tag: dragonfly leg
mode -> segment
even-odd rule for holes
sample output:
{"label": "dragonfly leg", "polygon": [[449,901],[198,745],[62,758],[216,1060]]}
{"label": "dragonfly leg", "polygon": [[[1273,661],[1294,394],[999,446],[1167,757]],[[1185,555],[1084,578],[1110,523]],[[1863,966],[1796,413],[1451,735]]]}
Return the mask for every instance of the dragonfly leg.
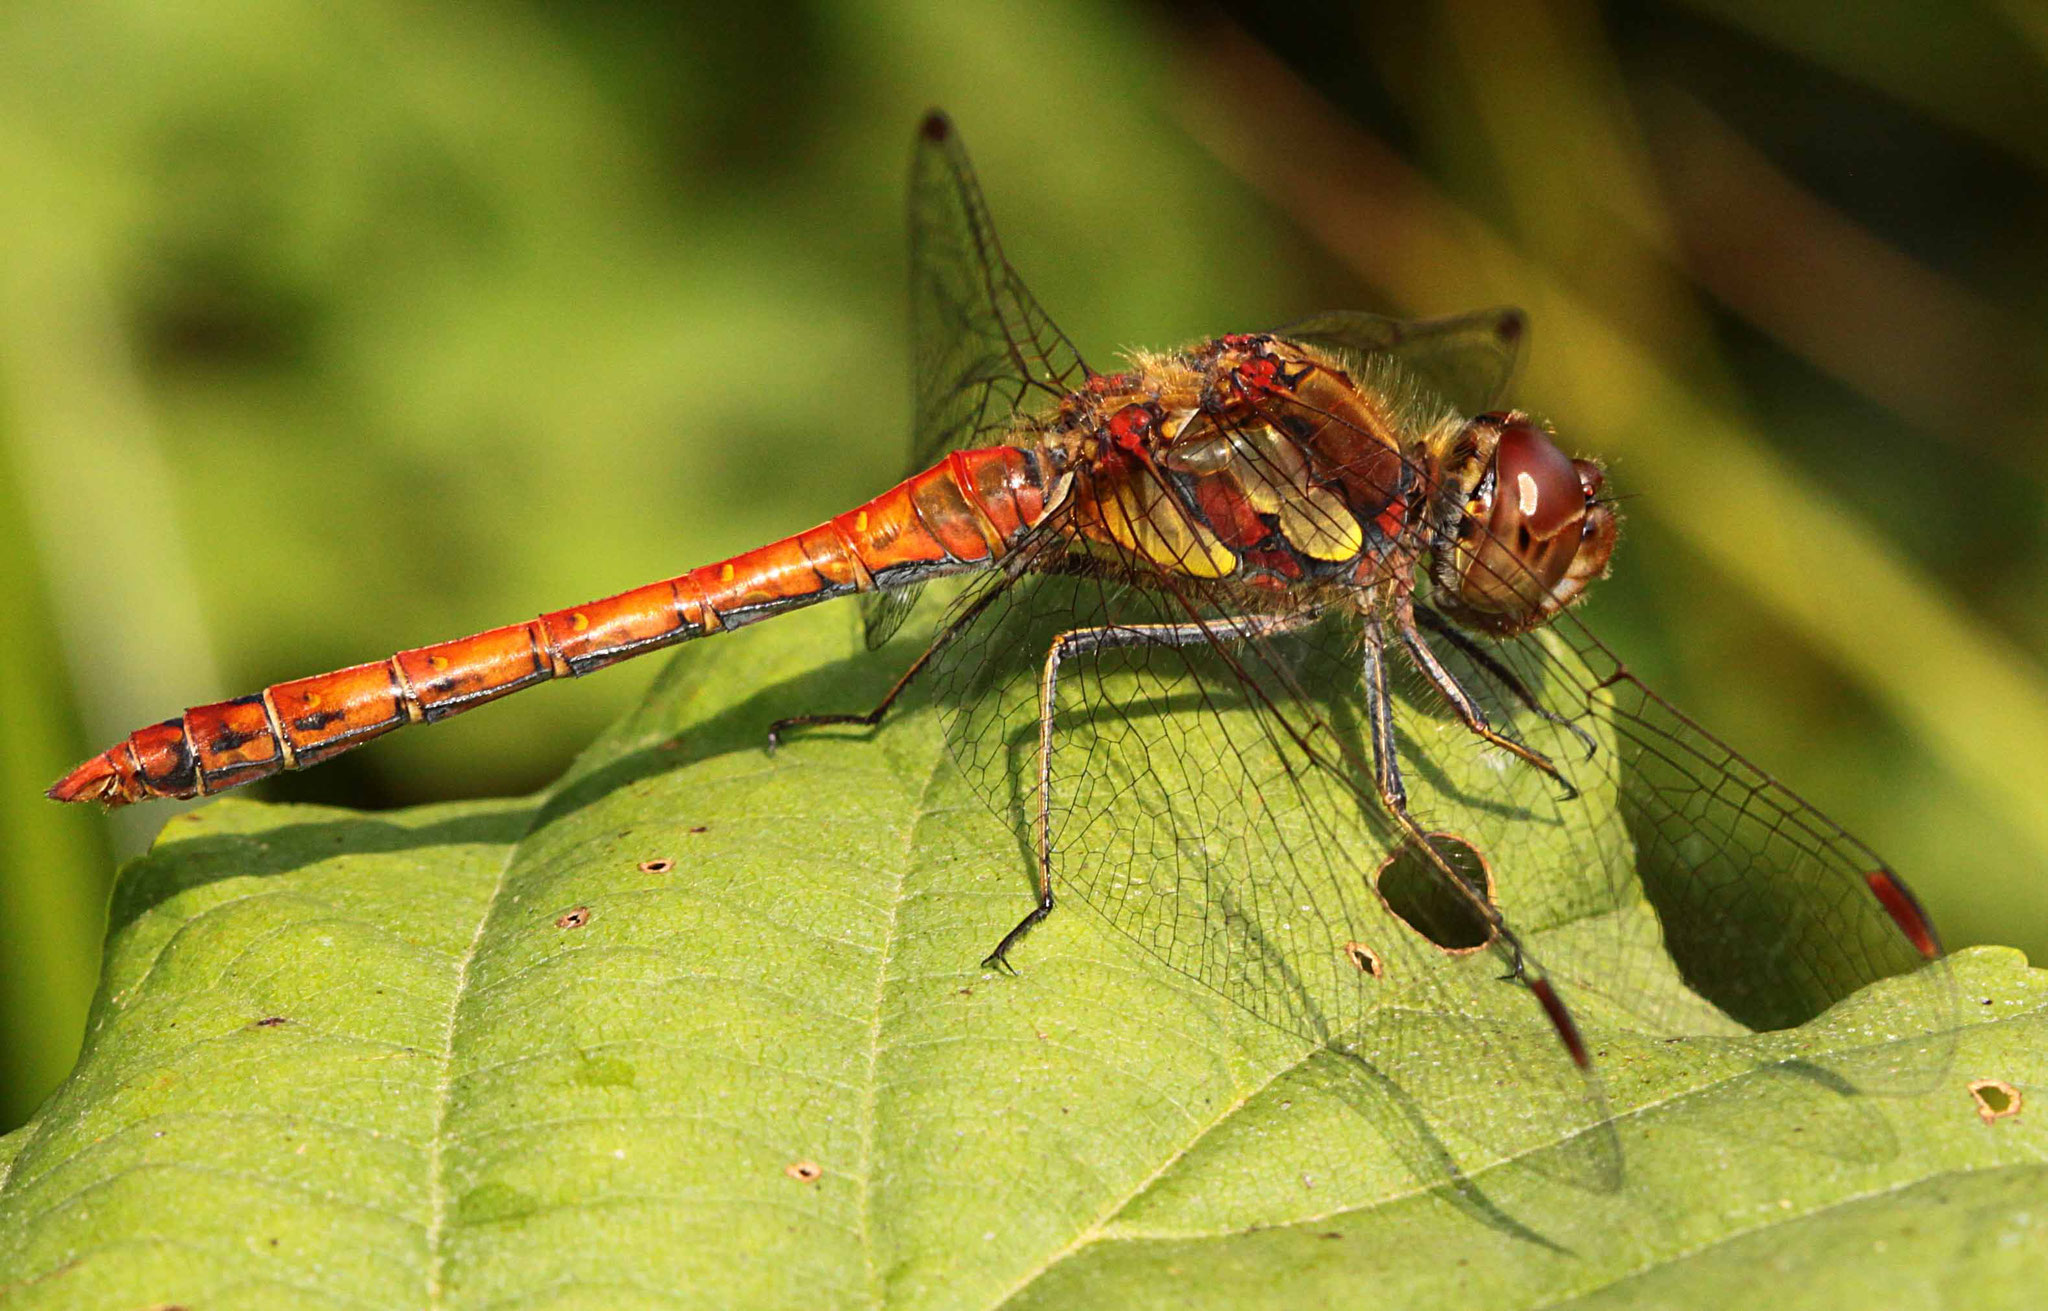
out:
{"label": "dragonfly leg", "polygon": [[1402,642],[1413,663],[1447,700],[1469,731],[1483,739],[1516,755],[1550,777],[1565,789],[1565,800],[1574,799],[1579,793],[1547,757],[1493,728],[1480,705],[1439,660],[1417,627],[1416,611],[1411,597],[1403,595],[1396,602],[1395,623]]}
{"label": "dragonfly leg", "polygon": [[[1520,983],[1533,994],[1575,1065],[1583,1072],[1592,1069],[1589,1051],[1566,1005],[1546,976],[1532,972],[1521,942],[1489,900],[1473,888],[1444,861],[1419,823],[1407,812],[1405,790],[1400,779],[1393,728],[1393,709],[1387,686],[1383,651],[1385,635],[1378,613],[1368,612],[1365,617],[1364,673],[1367,705],[1371,722],[1376,781],[1380,797],[1399,826],[1490,928],[1494,952],[1505,959],[1506,969],[1501,980]],[[1493,667],[1506,683],[1513,678],[1506,670]]]}
{"label": "dragonfly leg", "polygon": [[1055,740],[1056,702],[1060,665],[1067,659],[1106,650],[1144,646],[1179,647],[1276,635],[1314,622],[1315,612],[1298,614],[1246,616],[1180,623],[1117,625],[1069,630],[1059,635],[1048,650],[1042,671],[1039,704],[1038,800],[1035,827],[1038,872],[1037,905],[1010,930],[982,962],[982,968],[1015,973],[1007,958],[1010,950],[1050,913],[1053,907],[1051,814],[1052,794],[1051,766]]}
{"label": "dragonfly leg", "polygon": [[1421,627],[1446,640],[1462,654],[1488,673],[1528,709],[1543,719],[1574,734],[1586,748],[1586,758],[1590,760],[1597,751],[1597,745],[1593,738],[1576,724],[1542,705],[1520,677],[1435,611],[1425,606],[1414,607],[1414,614]]}
{"label": "dragonfly leg", "polygon": [[[1444,859],[1428,833],[1407,809],[1407,797],[1400,771],[1392,702],[1388,687],[1385,658],[1385,634],[1379,614],[1369,611],[1364,617],[1363,674],[1372,745],[1376,789],[1382,803],[1407,839],[1487,924],[1497,947],[1512,940],[1496,908],[1482,895],[1475,891]],[[1519,944],[1514,944],[1515,969],[1519,974]]]}
{"label": "dragonfly leg", "polygon": [[1503,944],[1510,955],[1506,971],[1501,977],[1501,981],[1516,982],[1526,981],[1526,964],[1524,952],[1520,940],[1509,935]]}
{"label": "dragonfly leg", "polygon": [[1423,841],[1421,829],[1408,814],[1405,787],[1401,778],[1394,732],[1392,707],[1388,692],[1384,655],[1384,634],[1378,615],[1369,611],[1365,617],[1363,671],[1374,765],[1375,784],[1381,800],[1411,837]]}
{"label": "dragonfly leg", "polygon": [[998,597],[1003,593],[1014,578],[989,587],[968,606],[953,617],[927,647],[896,681],[874,708],[864,713],[808,714],[776,720],[768,729],[767,748],[771,754],[780,746],[784,732],[793,729],[834,725],[855,725],[871,728],[878,724],[900,696],[940,653]]}

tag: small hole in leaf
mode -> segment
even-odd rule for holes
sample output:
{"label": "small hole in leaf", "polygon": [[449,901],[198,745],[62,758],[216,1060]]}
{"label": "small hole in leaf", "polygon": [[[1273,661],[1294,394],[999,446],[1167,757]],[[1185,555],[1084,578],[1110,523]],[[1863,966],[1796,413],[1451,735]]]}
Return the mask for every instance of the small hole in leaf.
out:
{"label": "small hole in leaf", "polygon": [[1980,1118],[1988,1124],[2019,1114],[2024,1096],[2016,1086],[2001,1080],[1981,1079],[1970,1082],[1968,1086]]}
{"label": "small hole in leaf", "polygon": [[1384,967],[1379,957],[1366,943],[1351,941],[1344,944],[1342,949],[1349,962],[1361,973],[1376,978],[1382,977]]}
{"label": "small hole in leaf", "polygon": [[806,1159],[792,1162],[785,1168],[785,1172],[790,1178],[807,1183],[814,1182],[822,1176],[822,1168],[815,1162]]}
{"label": "small hole in leaf", "polygon": [[255,1027],[265,1028],[282,1026],[288,1022],[287,1017],[279,1016],[271,1016],[255,1021]]}
{"label": "small hole in leaf", "polygon": [[[1477,849],[1462,839],[1444,832],[1426,835],[1432,856],[1411,843],[1387,857],[1373,880],[1375,888],[1391,913],[1439,948],[1451,954],[1470,953],[1490,943],[1494,927],[1480,905],[1494,906],[1491,871]],[[1464,891],[1450,881],[1453,877],[1462,883]]]}
{"label": "small hole in leaf", "polygon": [[665,874],[673,870],[676,862],[667,858],[655,858],[641,862],[638,866],[639,872],[656,875]]}
{"label": "small hole in leaf", "polygon": [[558,929],[578,929],[588,923],[591,917],[591,910],[586,906],[577,906],[556,919],[555,924]]}

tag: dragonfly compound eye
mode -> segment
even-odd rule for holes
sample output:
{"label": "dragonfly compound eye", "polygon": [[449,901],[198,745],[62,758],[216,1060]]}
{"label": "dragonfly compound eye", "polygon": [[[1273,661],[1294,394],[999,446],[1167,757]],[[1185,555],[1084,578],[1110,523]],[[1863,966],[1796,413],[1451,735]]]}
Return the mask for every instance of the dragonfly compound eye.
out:
{"label": "dragonfly compound eye", "polygon": [[1520,414],[1487,414],[1473,421],[1474,437],[1481,448],[1492,438],[1491,475],[1481,483],[1482,493],[1466,508],[1448,578],[1462,618],[1483,629],[1506,635],[1539,625],[1573,601],[1589,582],[1603,573],[1616,535],[1613,512],[1597,498],[1604,479],[1597,464],[1569,459],[1540,427]]}

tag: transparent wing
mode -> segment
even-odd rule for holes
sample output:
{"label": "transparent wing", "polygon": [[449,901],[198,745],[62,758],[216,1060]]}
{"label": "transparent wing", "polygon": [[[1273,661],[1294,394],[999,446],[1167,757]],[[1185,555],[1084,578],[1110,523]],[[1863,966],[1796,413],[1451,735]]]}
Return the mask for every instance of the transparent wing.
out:
{"label": "transparent wing", "polygon": [[[1084,383],[1089,372],[1070,342],[1046,314],[1005,259],[966,152],[949,118],[935,110],[921,123],[914,149],[909,205],[913,404],[913,436],[909,473],[926,468],[951,450],[1000,442],[1017,412],[1051,404]],[[878,647],[901,626],[922,590],[916,587],[864,595],[863,614],[868,647]]]}
{"label": "transparent wing", "polygon": [[1353,357],[1348,366],[1355,377],[1364,377],[1364,360],[1379,353],[1397,358],[1409,374],[1468,416],[1497,409],[1517,366],[1527,334],[1527,317],[1518,309],[1498,308],[1445,318],[1405,321],[1363,312],[1343,311],[1327,313],[1274,330],[1277,336]]}
{"label": "transparent wing", "polygon": [[[1607,736],[1596,753],[1566,766],[1570,777],[1611,791],[1626,830],[1634,878],[1659,927],[1659,951],[1675,961],[1689,989],[1750,1030],[1776,1030],[1804,1023],[1870,984],[1889,979],[1880,1010],[1863,1021],[1860,1050],[1830,1059],[1831,1069],[1865,1092],[1923,1089],[1944,1067],[1956,1020],[1956,991],[1933,930],[1901,879],[1861,842],[1647,688],[1570,613],[1543,630],[1495,646],[1468,639],[1469,686],[1486,688],[1494,704],[1527,702],[1591,732],[1597,724]],[[1695,1032],[1666,995],[1637,985],[1650,963],[1617,939],[1590,942],[1571,972],[1579,993],[1598,992],[1657,1032]]]}
{"label": "transparent wing", "polygon": [[[1645,687],[1569,612],[1544,629],[1498,644],[1438,625],[1431,644],[1465,661],[1460,681],[1498,723],[1517,711],[1526,717],[1519,736],[1560,766],[1595,807],[1606,797],[1625,821],[1629,875],[1654,919],[1654,935],[1617,920],[1610,932],[1586,935],[1571,973],[1577,994],[1599,993],[1653,1031],[1699,1032],[1693,1000],[1645,984],[1675,958],[1690,989],[1750,1029],[1797,1026],[1871,983],[1897,976],[1867,1052],[1834,1060],[1835,1071],[1865,1090],[1921,1088],[1944,1063],[1957,1000],[1933,930],[1902,880],[1862,843]],[[1329,314],[1283,329],[1279,335],[1358,356],[1356,377],[1369,377],[1363,358],[1386,354],[1468,415],[1497,407],[1527,334],[1520,311],[1500,309],[1413,324],[1362,313]],[[1564,725],[1609,738],[1591,757],[1565,740]]]}
{"label": "transparent wing", "polygon": [[[1361,678],[1361,632],[1356,615],[1326,613],[1297,635],[1234,640],[1227,635],[1245,597],[1211,594],[1143,568],[1061,557],[1014,581],[994,578],[960,602],[983,607],[979,621],[941,655],[931,677],[957,760],[994,807],[1035,843],[1043,656],[1058,635],[1079,629],[1201,624],[1216,636],[1189,646],[1130,645],[1064,661],[1057,683],[1049,774],[1050,832],[1058,895],[1087,905],[1149,955],[1264,1020],[1370,1067],[1374,1084],[1399,1090],[1398,1105],[1375,1120],[1421,1174],[1436,1178],[1505,1153],[1568,1142],[1577,1167],[1598,1188],[1618,1182],[1620,1163],[1599,1083],[1545,1025],[1531,991],[1513,979],[1514,954],[1469,915],[1395,825],[1373,788]],[[1462,741],[1457,751],[1414,761],[1408,784],[1416,815],[1483,855],[1500,916],[1531,949],[1524,967],[1540,976],[1541,929],[1608,907],[1628,881],[1624,833],[1592,833],[1593,811],[1560,803],[1556,789],[1530,770],[1504,771]],[[1405,688],[1397,709],[1404,722],[1433,713]],[[1496,1091],[1504,1080],[1522,1092],[1506,1106]]]}
{"label": "transparent wing", "polygon": [[[1375,789],[1363,668],[1368,622],[1346,605],[1302,617],[1299,632],[1243,638],[1240,617],[1293,604],[1284,596],[1195,579],[1137,554],[1072,553],[1070,541],[1112,534],[1056,521],[1010,567],[961,598],[979,617],[936,659],[931,676],[956,759],[1032,847],[1042,778],[1049,795],[1047,836],[1059,895],[1084,902],[1147,953],[1262,1019],[1366,1063],[1404,1102],[1382,1127],[1400,1144],[1404,1125],[1428,1127],[1407,1158],[1427,1175],[1523,1147],[1573,1140],[1574,1168],[1602,1187],[1621,1169],[1599,1080],[1578,1067],[1570,1021],[1541,1026],[1531,984],[1548,983],[1597,1048],[1605,1034],[1726,1039],[1802,1023],[1875,981],[1892,981],[1824,1067],[1841,1084],[1869,1092],[1922,1088],[1945,1067],[1955,1011],[1954,986],[1903,884],[1842,830],[1650,693],[1572,618],[1499,644],[1463,635],[1425,609],[1428,646],[1495,728],[1552,761],[1565,784],[1474,735],[1388,638],[1393,739],[1413,815],[1438,856],[1432,860],[1391,817]],[[1062,633],[1192,626],[1206,639],[1183,645],[1127,642],[1062,662],[1054,690],[1050,756],[1039,771],[1044,655]],[[1475,918],[1452,878],[1485,890],[1490,918]],[[1522,1094],[1508,1108],[1487,1091],[1506,1080]]]}

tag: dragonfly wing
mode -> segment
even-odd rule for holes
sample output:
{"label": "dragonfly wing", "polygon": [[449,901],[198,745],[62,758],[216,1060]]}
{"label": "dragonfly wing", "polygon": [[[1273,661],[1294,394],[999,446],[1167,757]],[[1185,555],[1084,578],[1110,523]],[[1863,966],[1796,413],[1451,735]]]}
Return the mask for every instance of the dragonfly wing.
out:
{"label": "dragonfly wing", "polygon": [[948,450],[998,441],[1019,411],[1054,402],[1081,385],[1090,374],[1067,337],[1041,308],[1005,258],[969,159],[950,120],[935,111],[921,124],[915,148],[910,197],[910,245],[914,414],[912,471],[926,467]]}
{"label": "dragonfly wing", "polygon": [[[1018,413],[1053,404],[1086,381],[1089,371],[1070,342],[1039,305],[1004,256],[968,156],[949,118],[935,110],[921,123],[914,149],[909,208],[913,402],[912,473],[928,467],[952,450],[1000,442]],[[863,606],[867,645],[876,648],[898,629],[914,605],[920,588],[865,596]]]}
{"label": "dragonfly wing", "polygon": [[1578,992],[1598,992],[1654,1032],[1700,1032],[1697,1013],[1665,992],[1633,986],[1638,978],[1674,959],[1689,989],[1750,1030],[1776,1030],[1803,1024],[1870,985],[1890,979],[1867,1029],[1882,1029],[1862,1050],[1829,1061],[1838,1074],[1867,1092],[1923,1088],[1942,1068],[1956,1019],[1955,987],[1935,933],[1906,886],[1876,855],[1834,822],[1653,693],[1569,613],[1543,629],[1497,645],[1468,639],[1461,680],[1496,706],[1539,704],[1546,714],[1598,735],[1594,752],[1569,749],[1551,720],[1549,753],[1584,792],[1610,796],[1624,824],[1633,878],[1656,921],[1656,934],[1612,935],[1583,953],[1574,970]]}
{"label": "dragonfly wing", "polygon": [[1517,308],[1495,308],[1452,317],[1407,321],[1361,312],[1342,311],[1323,314],[1274,331],[1277,336],[1349,356],[1355,376],[1360,376],[1364,361],[1377,354],[1397,358],[1406,371],[1469,417],[1498,408],[1517,366],[1527,335],[1527,317]]}
{"label": "dragonfly wing", "polygon": [[899,631],[921,597],[925,584],[915,583],[907,586],[863,593],[860,597],[864,639],[869,650],[878,649]]}
{"label": "dragonfly wing", "polygon": [[[1084,903],[1148,955],[1308,1044],[1370,1067],[1372,1083],[1400,1089],[1402,1110],[1375,1120],[1426,1177],[1569,1139],[1598,1187],[1618,1180],[1619,1159],[1599,1082],[1547,1026],[1529,988],[1511,980],[1512,953],[1486,950],[1486,929],[1461,939],[1456,901],[1410,848],[1372,788],[1356,617],[1331,613],[1297,636],[1227,639],[1229,605],[1160,575],[1066,562],[1070,569],[986,584],[1007,588],[939,658],[931,675],[956,759],[997,811],[1036,842],[1040,680],[1046,652],[1061,632],[1157,624],[1209,624],[1219,639],[1178,648],[1135,644],[1063,661],[1056,686],[1049,815],[1057,895]],[[1469,746],[1445,763],[1416,762],[1409,786],[1416,815],[1482,850],[1497,879],[1501,919],[1528,927],[1508,880],[1521,877],[1510,842],[1519,824],[1562,833],[1580,822],[1530,770],[1502,785],[1494,762],[1479,760]],[[1527,901],[1544,916],[1565,913],[1548,891]],[[1558,870],[1584,865],[1582,847],[1550,859]],[[1451,909],[1426,933],[1418,906]],[[1524,933],[1531,978],[1542,942]]]}

